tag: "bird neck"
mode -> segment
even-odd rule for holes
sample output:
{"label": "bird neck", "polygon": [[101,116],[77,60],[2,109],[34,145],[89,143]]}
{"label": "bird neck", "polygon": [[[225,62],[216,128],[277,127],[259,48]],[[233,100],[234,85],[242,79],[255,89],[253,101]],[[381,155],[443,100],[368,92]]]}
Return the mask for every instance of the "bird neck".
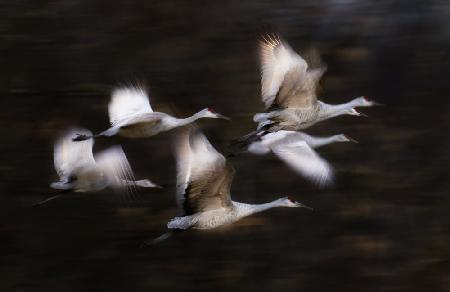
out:
{"label": "bird neck", "polygon": [[305,140],[310,147],[315,148],[321,147],[325,145],[330,144],[334,142],[336,142],[337,136],[338,135],[333,135],[335,136],[323,137],[315,137],[308,140],[310,141],[307,141]]}
{"label": "bird neck", "polygon": [[260,204],[248,204],[244,203],[234,202],[233,203],[235,207],[238,212],[238,216],[241,217],[249,216],[249,215],[265,211],[269,209],[282,206],[279,200],[276,200],[271,202]]}
{"label": "bird neck", "polygon": [[125,179],[120,179],[120,183],[123,185],[129,186],[133,186],[146,187],[149,181],[147,180],[135,180],[137,181]]}
{"label": "bird neck", "polygon": [[143,187],[147,186],[148,180],[136,180],[138,181],[134,181],[135,185],[142,187]]}
{"label": "bird neck", "polygon": [[177,126],[184,126],[190,124],[199,119],[203,117],[204,113],[203,111],[200,111],[191,116],[186,118],[180,118],[176,119],[178,124]]}
{"label": "bird neck", "polygon": [[350,109],[354,107],[355,107],[355,99],[351,101],[346,103],[333,105],[331,104],[321,103],[321,107],[322,117],[327,118],[339,116],[344,114]]}
{"label": "bird neck", "polygon": [[121,179],[121,183],[128,186],[138,186],[143,182],[141,181],[136,181],[124,179]]}

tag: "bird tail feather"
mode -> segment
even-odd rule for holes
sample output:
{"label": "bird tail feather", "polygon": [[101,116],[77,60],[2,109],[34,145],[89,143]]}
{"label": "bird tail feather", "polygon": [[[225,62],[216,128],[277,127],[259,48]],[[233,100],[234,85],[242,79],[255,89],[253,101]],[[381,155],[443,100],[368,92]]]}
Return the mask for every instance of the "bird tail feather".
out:
{"label": "bird tail feather", "polygon": [[141,248],[158,244],[163,241],[167,239],[172,236],[174,232],[173,231],[169,231],[155,238],[144,241],[141,245]]}
{"label": "bird tail feather", "polygon": [[257,130],[254,131],[249,133],[241,137],[235,139],[230,142],[230,151],[232,155],[236,155],[236,154],[244,152],[248,146],[249,145],[253,142],[257,141],[260,137],[261,131]]}
{"label": "bird tail feather", "polygon": [[42,206],[42,205],[47,203],[55,199],[61,198],[61,197],[65,195],[65,192],[62,192],[58,194],[50,197],[44,200],[38,202],[31,205],[31,207],[37,207]]}

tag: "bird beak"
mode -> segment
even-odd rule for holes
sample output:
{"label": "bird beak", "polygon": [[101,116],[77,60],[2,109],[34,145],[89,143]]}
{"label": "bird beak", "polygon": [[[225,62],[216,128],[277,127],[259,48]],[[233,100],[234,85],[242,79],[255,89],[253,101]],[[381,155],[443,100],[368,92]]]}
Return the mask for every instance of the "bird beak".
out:
{"label": "bird beak", "polygon": [[217,118],[221,118],[227,120],[232,120],[230,118],[218,113],[216,114]]}
{"label": "bird beak", "polygon": [[296,207],[300,207],[305,208],[312,211],[314,210],[313,208],[305,205],[299,202],[295,202]]}
{"label": "bird beak", "polygon": [[367,117],[369,116],[363,113],[358,111],[359,116],[366,117]]}
{"label": "bird beak", "polygon": [[384,104],[377,102],[373,100],[369,99],[368,98],[364,96],[363,98],[369,103],[369,106],[383,106]]}
{"label": "bird beak", "polygon": [[347,138],[349,142],[356,143],[360,143],[358,141],[346,135],[345,137]]}
{"label": "bird beak", "polygon": [[378,106],[384,106],[384,104],[377,102],[373,100],[371,100],[369,101],[373,104],[371,105]]}

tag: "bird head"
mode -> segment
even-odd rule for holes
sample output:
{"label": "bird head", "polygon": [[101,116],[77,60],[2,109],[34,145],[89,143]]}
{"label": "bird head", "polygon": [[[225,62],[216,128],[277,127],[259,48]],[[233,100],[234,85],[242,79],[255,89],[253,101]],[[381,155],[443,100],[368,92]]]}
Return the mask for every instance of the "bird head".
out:
{"label": "bird head", "polygon": [[305,208],[311,210],[313,210],[314,209],[301,203],[296,201],[290,196],[289,196],[279,199],[280,205],[284,207],[300,207]]}
{"label": "bird head", "polygon": [[211,108],[207,108],[201,111],[203,117],[208,118],[220,118],[228,120],[230,120],[231,119],[215,111],[215,110]]}
{"label": "bird head", "polygon": [[362,97],[359,97],[354,100],[354,104],[357,106],[369,107],[372,106],[378,105],[382,105],[382,104],[377,102],[373,100],[371,100],[364,96],[360,96]]}
{"label": "bird head", "polygon": [[358,141],[347,136],[343,134],[340,134],[335,136],[335,141],[338,142],[349,142],[358,143]]}

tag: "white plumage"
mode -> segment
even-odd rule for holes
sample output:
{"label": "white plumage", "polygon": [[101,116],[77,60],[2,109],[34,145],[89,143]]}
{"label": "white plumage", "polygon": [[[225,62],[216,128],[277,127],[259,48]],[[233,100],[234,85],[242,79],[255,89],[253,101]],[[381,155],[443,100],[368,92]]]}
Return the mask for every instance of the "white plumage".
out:
{"label": "white plumage", "polygon": [[320,121],[344,114],[353,115],[363,115],[354,109],[355,107],[370,106],[379,104],[363,97],[357,98],[348,103],[336,105],[325,104],[317,99],[317,89],[319,81],[326,70],[325,66],[316,55],[317,63],[313,68],[284,41],[275,35],[265,35],[260,43],[261,79],[261,94],[262,100],[265,105],[266,112],[255,114],[254,121],[258,123],[258,130],[263,128],[267,131],[274,132],[281,130],[298,130],[305,129]]}
{"label": "white plumage", "polygon": [[[51,187],[61,191],[83,192],[100,190],[109,187],[117,190],[128,188],[130,192],[135,186],[146,187],[159,187],[148,179],[136,181],[125,154],[120,146],[112,146],[105,150],[99,152],[94,156],[92,150],[94,142],[90,139],[85,141],[75,142],[72,141],[76,134],[93,135],[90,131],[83,129],[71,129],[56,141],[54,149],[54,163],[55,169],[59,177],[59,181],[51,183]],[[47,200],[35,204],[39,205],[50,200]]]}
{"label": "white plumage", "polygon": [[325,185],[332,182],[332,171],[331,166],[312,149],[304,140],[300,133],[289,131],[279,131],[275,133],[269,133],[261,137],[260,140],[249,145],[248,151],[255,154],[265,154],[271,151],[299,174],[320,185]]}
{"label": "white plumage", "polygon": [[55,169],[60,178],[60,181],[66,181],[70,176],[82,169],[95,167],[95,161],[92,150],[94,142],[93,140],[89,140],[78,143],[72,142],[72,137],[78,133],[86,135],[92,135],[91,131],[84,129],[72,129],[58,139],[54,146],[54,163]]}
{"label": "white plumage", "polygon": [[300,142],[289,144],[279,144],[272,147],[272,151],[289,166],[298,173],[300,173],[308,179],[320,185],[326,185],[331,183],[333,179],[333,174],[331,166],[303,141],[298,141]]}
{"label": "white plumage", "polygon": [[[185,230],[190,228],[205,229],[210,229],[235,222],[243,217],[275,207],[308,207],[288,197],[281,198],[265,204],[248,204],[232,201],[230,195],[230,189],[235,170],[226,160],[209,142],[204,135],[197,130],[190,127],[180,133],[175,144],[175,154],[177,162],[177,201],[183,214],[170,220],[166,227],[170,229],[178,229]],[[143,244],[153,244],[167,238],[171,233],[167,233],[155,239],[146,242]]]}
{"label": "white plumage", "polygon": [[272,105],[287,73],[292,70],[296,70],[300,74],[304,75],[308,67],[307,63],[303,58],[293,51],[291,47],[287,44],[282,42],[276,35],[267,35],[262,37],[263,39],[260,43],[261,76],[261,93],[263,102],[265,103],[266,109]]}
{"label": "white plumage", "polygon": [[262,135],[259,140],[252,143],[248,146],[248,151],[254,154],[263,155],[271,151],[295,171],[309,180],[321,186],[327,185],[333,182],[333,172],[332,168],[327,161],[320,157],[318,153],[312,149],[335,142],[344,142],[355,141],[342,134],[328,137],[315,137],[302,132],[288,131],[281,130],[274,133],[269,133]]}
{"label": "white plumage", "polygon": [[153,111],[150,104],[148,94],[143,88],[139,87],[124,87],[113,90],[111,100],[108,107],[109,116],[111,125],[114,125],[122,120],[134,115],[138,115],[148,113],[152,113]]}
{"label": "white plumage", "polygon": [[144,88],[137,86],[129,86],[116,89],[112,92],[111,101],[108,108],[111,127],[97,135],[86,135],[80,134],[74,137],[73,141],[81,141],[100,136],[112,136],[117,134],[124,137],[133,138],[141,138],[154,136],[161,132],[169,131],[174,128],[189,124],[201,118],[220,118],[229,119],[210,108],[203,109],[192,116],[187,118],[176,118],[161,112],[154,112],[150,104],[148,94]]}
{"label": "white plumage", "polygon": [[234,173],[234,169],[227,162],[224,156],[218,152],[216,150],[199,130],[194,130],[192,126],[187,129],[183,129],[175,142],[175,153],[177,164],[177,197],[178,205],[184,208],[185,213],[201,212],[229,205],[231,201],[229,197],[229,189]]}

